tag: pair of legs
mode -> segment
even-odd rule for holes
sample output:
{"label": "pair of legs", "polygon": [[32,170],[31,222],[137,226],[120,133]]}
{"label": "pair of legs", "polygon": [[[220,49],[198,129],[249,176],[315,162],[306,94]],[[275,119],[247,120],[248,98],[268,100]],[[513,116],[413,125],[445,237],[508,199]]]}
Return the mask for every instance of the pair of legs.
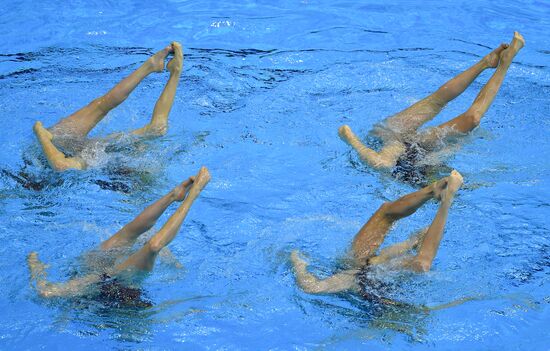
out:
{"label": "pair of legs", "polygon": [[503,82],[505,75],[515,56],[524,45],[524,38],[516,31],[510,45],[502,44],[497,48],[471,67],[443,85],[436,92],[386,120],[384,128],[389,132],[382,136],[384,143],[383,148],[378,152],[366,147],[347,125],[340,127],[339,132],[340,137],[357,151],[362,161],[375,168],[381,169],[394,167],[398,159],[405,151],[405,147],[401,141],[403,135],[416,135],[418,128],[435,117],[447,103],[459,96],[474,81],[478,75],[486,69],[496,67],[496,71],[482,89],[471,106],[466,112],[447,122],[418,135],[418,141],[424,148],[433,149],[441,138],[454,137],[470,132],[479,125],[481,119],[489,108]]}
{"label": "pair of legs", "polygon": [[[149,206],[132,221],[126,225],[114,235],[100,245],[100,249],[105,251],[117,248],[130,247],[135,243],[139,236],[149,230],[156,222],[169,205],[176,201],[183,201],[176,211],[156,234],[152,237],[136,252],[131,255],[122,263],[113,267],[111,271],[107,272],[109,276],[114,277],[121,274],[147,271],[151,271],[160,250],[169,244],[176,236],[192,204],[209,181],[210,177],[208,170],[203,166],[197,175],[188,179],[160,199]],[[47,267],[38,258],[37,252],[33,252],[27,258],[32,280],[36,281],[36,286],[41,296],[46,297],[77,296],[86,292],[90,286],[101,281],[102,277],[96,274],[92,274],[76,278],[64,283],[48,283],[45,270]]]}
{"label": "pair of legs", "polygon": [[[325,279],[319,279],[307,271],[307,263],[302,259],[297,251],[292,252],[290,259],[294,269],[298,285],[306,292],[315,294],[330,293],[335,293],[348,290],[359,290],[356,276],[365,265],[377,265],[396,259],[399,267],[419,272],[424,272],[429,270],[436,255],[443,233],[449,210],[456,192],[461,186],[463,181],[462,177],[457,171],[453,171],[450,176],[442,179],[416,192],[406,195],[395,201],[384,203],[374,214],[355,236],[352,245],[354,268],[337,273]],[[434,219],[429,227],[403,242],[384,248],[377,255],[376,253],[394,222],[400,219],[411,215],[431,198],[440,201],[440,206]],[[413,249],[417,249],[417,254],[413,256],[407,255]]]}
{"label": "pair of legs", "polygon": [[63,119],[49,129],[44,128],[41,122],[35,122],[34,131],[52,168],[57,171],[62,171],[68,169],[86,169],[86,163],[80,157],[67,157],[53,145],[56,137],[68,136],[78,138],[85,138],[92,129],[113,109],[122,103],[144,78],[154,72],[162,72],[164,68],[164,62],[168,54],[173,53],[173,57],[166,66],[171,75],[164,89],[155,105],[151,121],[145,126],[132,132],[132,134],[146,136],[158,136],[166,133],[168,116],[172,107],[183,65],[183,53],[181,45],[175,41],[151,57],[129,76],[121,81],[105,95],[94,100],[82,109]]}

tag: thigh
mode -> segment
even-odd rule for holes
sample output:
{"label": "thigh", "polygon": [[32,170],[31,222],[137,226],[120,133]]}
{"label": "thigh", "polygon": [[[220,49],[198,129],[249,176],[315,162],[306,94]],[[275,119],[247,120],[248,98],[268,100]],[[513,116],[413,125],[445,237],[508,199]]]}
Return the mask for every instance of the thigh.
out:
{"label": "thigh", "polygon": [[421,126],[432,119],[441,111],[444,106],[444,102],[433,96],[429,96],[429,97],[422,99],[406,109],[386,119],[383,123],[391,130],[396,133],[403,134],[413,133]]}
{"label": "thigh", "polygon": [[419,141],[422,146],[428,148],[434,148],[438,146],[438,144],[443,144],[455,138],[465,136],[479,125],[479,119],[475,117],[477,115],[467,112],[455,117],[455,118],[440,125],[429,129],[419,134]]}
{"label": "thigh", "polygon": [[362,265],[366,264],[369,258],[373,257],[384,240],[386,235],[394,222],[385,214],[385,205],[382,205],[381,207],[360,230],[356,235],[352,243],[353,254],[357,264]]}
{"label": "thigh", "polygon": [[108,113],[101,107],[101,103],[97,99],[69,116],[62,119],[53,126],[48,129],[55,137],[66,136],[85,137],[98,122],[100,120]]}

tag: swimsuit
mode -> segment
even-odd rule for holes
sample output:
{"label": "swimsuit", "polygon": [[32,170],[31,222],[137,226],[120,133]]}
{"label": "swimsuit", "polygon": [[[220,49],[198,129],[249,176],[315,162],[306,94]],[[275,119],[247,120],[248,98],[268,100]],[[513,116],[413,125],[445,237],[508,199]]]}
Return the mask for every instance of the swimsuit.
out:
{"label": "swimsuit", "polygon": [[387,306],[402,307],[408,307],[412,305],[384,297],[392,294],[394,290],[394,285],[377,278],[372,265],[367,264],[360,269],[356,276],[357,282],[360,288],[359,295],[364,299],[379,307]]}
{"label": "swimsuit", "polygon": [[405,151],[398,159],[395,166],[392,171],[392,176],[401,181],[414,185],[419,185],[423,186],[428,184],[428,179],[433,167],[425,164],[421,164],[427,154],[427,150],[423,148],[417,143],[413,143],[404,141]]}
{"label": "swimsuit", "polygon": [[141,289],[128,287],[118,282],[116,278],[111,278],[108,274],[104,273],[101,277],[101,282],[99,282],[99,293],[96,297],[106,305],[110,307],[130,307],[147,308],[153,306],[152,302],[146,299],[142,298],[142,293]]}

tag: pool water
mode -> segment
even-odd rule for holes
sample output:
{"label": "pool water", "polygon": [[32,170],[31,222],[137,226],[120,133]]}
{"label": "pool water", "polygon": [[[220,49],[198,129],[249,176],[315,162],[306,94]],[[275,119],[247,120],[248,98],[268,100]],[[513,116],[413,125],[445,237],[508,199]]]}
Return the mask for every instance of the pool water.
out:
{"label": "pool water", "polygon": [[[0,282],[0,349],[109,349],[359,349],[459,349],[548,350],[550,343],[550,239],[549,235],[550,155],[550,66],[550,5],[544,1],[366,1],[159,1],[152,3],[96,1],[26,1],[5,3],[0,29],[0,105],[3,115],[0,161]],[[311,271],[324,277],[334,271],[356,232],[383,201],[394,199],[415,189],[361,165],[356,154],[336,136],[338,126],[348,124],[363,137],[375,123],[424,97],[502,42],[509,42],[515,29],[525,35],[526,45],[516,58],[499,93],[480,126],[445,163],[463,173],[466,182],[453,205],[433,271],[410,278],[401,286],[400,296],[407,303],[436,305],[471,296],[480,299],[426,314],[407,310],[372,311],[372,306],[351,296],[309,296],[297,288],[287,259],[294,247],[307,254]],[[191,210],[171,250],[184,269],[161,259],[143,284],[146,295],[156,306],[150,309],[110,309],[91,301],[43,301],[30,286],[25,257],[33,250],[49,265],[49,279],[66,280],[76,268],[80,255],[110,235],[180,181],[197,172],[201,164],[209,167],[213,178]],[[89,171],[55,174],[45,166],[31,128],[36,119],[49,126],[108,90],[154,52],[173,40],[182,41],[185,54],[184,69],[165,138],[141,144],[137,151],[98,155],[99,165]],[[150,75],[120,107],[110,113],[92,134],[98,136],[144,126],[169,73]],[[433,202],[399,223],[386,239],[390,243],[403,240],[413,231],[429,223],[437,208]],[[439,124],[465,111],[492,72],[486,71],[429,125]],[[39,181],[40,187],[26,189],[7,174],[23,170]],[[102,164],[115,160],[134,170],[110,175]]]}

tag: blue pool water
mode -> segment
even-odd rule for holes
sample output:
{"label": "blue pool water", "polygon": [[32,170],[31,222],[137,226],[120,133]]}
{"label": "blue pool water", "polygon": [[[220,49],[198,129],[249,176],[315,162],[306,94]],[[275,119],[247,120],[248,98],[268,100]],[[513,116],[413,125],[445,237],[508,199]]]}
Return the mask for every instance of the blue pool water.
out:
{"label": "blue pool water", "polygon": [[[15,173],[24,167],[23,155],[32,163],[25,170],[48,185],[40,190],[25,189],[4,173],[0,177],[0,282],[0,350],[45,349],[293,349],[452,349],[549,350],[550,338],[549,138],[550,90],[550,5],[545,1],[280,1],[159,1],[149,4],[126,1],[26,1],[4,3],[0,26],[0,105],[2,113],[0,168]],[[430,313],[371,313],[367,304],[351,297],[306,295],[295,286],[287,254],[296,247],[307,254],[313,272],[325,276],[335,270],[356,232],[382,202],[414,190],[360,164],[356,155],[337,136],[338,125],[349,124],[362,136],[378,121],[420,99],[510,37],[515,29],[523,33],[527,44],[517,57],[495,102],[477,130],[446,163],[464,174],[466,184],[454,203],[433,272],[407,280],[400,293],[403,300],[416,304],[439,304],[466,297],[485,296],[481,300]],[[144,171],[128,177],[109,175],[100,167],[81,173],[56,174],[39,164],[40,153],[31,128],[36,119],[48,126],[100,95],[133,70],[152,53],[174,39],[184,43],[185,66],[166,137],[147,144],[140,153],[117,153],[124,163]],[[30,286],[25,257],[30,251],[38,251],[53,281],[68,279],[82,253],[107,237],[178,182],[197,171],[200,165],[208,165],[213,179],[193,207],[171,249],[185,269],[178,269],[161,260],[143,285],[155,308],[143,311],[109,310],[92,303],[41,300]],[[99,124],[94,136],[144,126],[168,75],[164,73],[149,76],[124,103]],[[464,111],[491,74],[486,71],[430,124],[435,125]],[[431,203],[395,227],[387,242],[403,240],[409,233],[429,223],[437,206]],[[103,189],[101,181],[116,181],[118,190]],[[98,155],[99,164],[112,156]]]}

